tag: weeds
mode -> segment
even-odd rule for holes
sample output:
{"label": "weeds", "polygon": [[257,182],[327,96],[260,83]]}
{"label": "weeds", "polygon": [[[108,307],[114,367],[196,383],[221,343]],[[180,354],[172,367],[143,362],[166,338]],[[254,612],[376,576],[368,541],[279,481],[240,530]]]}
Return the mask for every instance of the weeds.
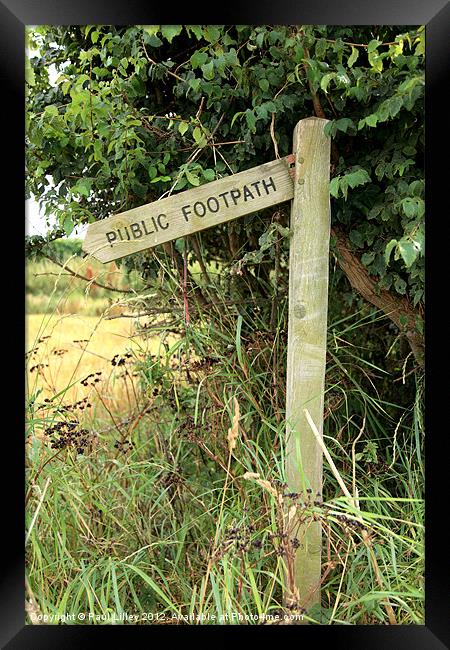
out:
{"label": "weeds", "polygon": [[[49,616],[53,622],[79,623],[78,614],[86,615],[85,624],[158,624],[292,624],[305,617],[311,624],[400,624],[423,623],[423,458],[422,379],[414,373],[408,375],[394,346],[383,360],[374,342],[387,323],[377,313],[361,310],[343,317],[337,306],[331,306],[325,403],[324,444],[331,463],[324,461],[324,493],[302,496],[286,491],[283,454],[284,428],[284,386],[286,298],[279,292],[275,328],[268,332],[261,312],[251,305],[241,312],[235,307],[216,306],[183,324],[184,298],[174,293],[170,325],[155,326],[156,313],[143,328],[142,318],[135,318],[139,333],[131,340],[124,334],[122,350],[103,350],[101,336],[93,348],[80,330],[70,344],[53,341],[56,330],[36,338],[27,359],[30,382],[27,404],[27,609],[29,623]],[[321,523],[323,534],[322,608],[305,616],[306,603],[298,602],[292,570],[299,530],[314,521]],[[58,387],[53,364],[64,362],[76,349],[81,373],[71,372]],[[74,396],[73,387],[86,392]],[[155,298],[152,309],[160,309]]]}

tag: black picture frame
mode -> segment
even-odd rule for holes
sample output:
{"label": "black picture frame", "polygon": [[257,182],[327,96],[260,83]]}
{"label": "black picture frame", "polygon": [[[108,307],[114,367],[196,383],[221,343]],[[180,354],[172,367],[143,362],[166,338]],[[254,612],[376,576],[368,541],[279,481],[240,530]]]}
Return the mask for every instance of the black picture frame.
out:
{"label": "black picture frame", "polygon": [[[3,466],[12,471],[3,491],[3,540],[5,544],[0,599],[0,647],[11,649],[77,648],[100,643],[113,632],[115,642],[131,644],[164,640],[175,642],[179,635],[188,643],[192,634],[214,642],[218,635],[226,641],[228,634],[251,635],[252,643],[261,632],[268,641],[278,642],[285,633],[302,635],[300,642],[311,642],[312,638],[349,648],[424,648],[431,650],[449,647],[448,575],[445,480],[449,455],[446,451],[446,389],[445,385],[446,319],[441,311],[447,300],[439,281],[447,276],[444,268],[448,238],[444,237],[447,185],[446,110],[445,95],[450,48],[450,5],[444,0],[384,0],[377,2],[340,0],[330,3],[325,0],[279,1],[258,0],[201,11],[199,5],[179,7],[129,1],[78,2],[42,0],[3,0],[0,4],[0,77],[2,91],[3,129],[3,220],[4,264],[5,314],[9,334],[4,371],[9,378],[17,368],[11,396],[4,405],[3,430]],[[24,381],[21,361],[23,357],[24,307],[23,295],[25,262],[22,244],[25,232],[23,215],[24,131],[24,27],[35,24],[136,24],[169,23],[175,18],[179,23],[262,24],[373,24],[426,25],[426,161],[427,245],[429,249],[426,266],[427,299],[426,350],[427,383],[426,392],[426,525],[425,626],[284,626],[219,626],[119,626],[111,632],[111,626],[25,626],[23,444],[17,414],[23,410]],[[10,210],[5,210],[6,199]]]}

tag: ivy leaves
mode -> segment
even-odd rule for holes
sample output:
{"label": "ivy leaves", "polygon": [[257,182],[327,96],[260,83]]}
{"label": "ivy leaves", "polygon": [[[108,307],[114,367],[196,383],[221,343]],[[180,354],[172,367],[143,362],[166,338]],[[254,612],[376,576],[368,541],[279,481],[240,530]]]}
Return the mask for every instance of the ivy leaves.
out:
{"label": "ivy leaves", "polygon": [[373,128],[376,127],[378,123],[385,122],[396,117],[402,108],[408,110],[412,110],[415,104],[423,95],[424,83],[424,75],[420,75],[404,81],[393,95],[380,103],[375,111],[359,121],[358,126],[358,131],[366,126]]}
{"label": "ivy leaves", "polygon": [[[403,34],[394,26],[135,25],[131,26],[90,25],[31,27],[28,36],[39,56],[33,55],[27,63],[27,191],[39,198],[66,232],[79,223],[91,221],[156,200],[165,193],[194,187],[224,175],[248,168],[292,152],[292,130],[299,119],[315,114],[318,104],[329,121],[325,131],[333,140],[333,165],[330,192],[333,221],[344,228],[370,274],[378,278],[382,287],[423,300],[424,211],[423,162],[424,29],[409,26]],[[214,233],[204,232],[205,250],[220,258]],[[244,221],[232,226],[241,234],[244,248],[249,246]],[[256,241],[268,229],[257,219],[254,225]],[[49,69],[56,69],[56,81],[49,78]]]}
{"label": "ivy leaves", "polygon": [[423,232],[417,232],[416,237],[405,237],[398,241],[396,239],[392,239],[387,245],[385,251],[385,256],[386,264],[388,264],[392,250],[395,249],[394,259],[398,260],[401,256],[407,268],[411,267],[421,252],[423,255],[424,241]]}
{"label": "ivy leaves", "polygon": [[346,201],[348,197],[348,190],[364,184],[370,182],[370,177],[367,171],[362,168],[355,168],[354,171],[351,171],[341,176],[337,176],[333,178],[330,184],[330,191],[331,195],[337,198],[341,194]]}

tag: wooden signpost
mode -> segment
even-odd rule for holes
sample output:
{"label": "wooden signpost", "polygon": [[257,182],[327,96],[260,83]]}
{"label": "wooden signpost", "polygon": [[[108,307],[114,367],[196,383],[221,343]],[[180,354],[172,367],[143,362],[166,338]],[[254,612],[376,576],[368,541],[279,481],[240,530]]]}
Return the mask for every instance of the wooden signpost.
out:
{"label": "wooden signpost", "polygon": [[90,225],[83,246],[83,250],[102,262],[108,262],[193,233],[294,198],[293,185],[289,167],[294,161],[293,155],[285,158],[276,160],[172,196],[110,217]]}
{"label": "wooden signpost", "polygon": [[[325,119],[307,118],[298,122],[294,131],[293,154],[239,173],[105,219],[90,225],[83,246],[84,251],[102,262],[108,262],[277,204],[292,199],[289,276],[289,309],[287,367],[285,468],[289,491],[316,498],[322,492],[322,453],[305,415],[305,408],[322,436],[327,317],[330,222],[329,188],[330,140],[324,134]],[[296,533],[299,544],[295,560],[294,584],[288,585],[285,599],[298,603],[307,610],[320,601],[321,557],[321,527],[319,522],[309,522]],[[295,171],[289,168],[295,163]]]}
{"label": "wooden signpost", "polygon": [[[286,429],[285,467],[289,490],[306,495],[309,488],[312,502],[322,493],[322,452],[306,418],[306,408],[322,437],[327,323],[330,225],[330,140],[324,133],[325,119],[310,118],[299,121],[294,131],[293,151],[297,161],[294,182],[294,198],[292,202],[290,229],[288,342],[287,359]],[[311,521],[296,534],[300,545],[295,557],[295,586],[298,592],[291,595],[307,610],[320,601],[321,553],[321,524]]]}

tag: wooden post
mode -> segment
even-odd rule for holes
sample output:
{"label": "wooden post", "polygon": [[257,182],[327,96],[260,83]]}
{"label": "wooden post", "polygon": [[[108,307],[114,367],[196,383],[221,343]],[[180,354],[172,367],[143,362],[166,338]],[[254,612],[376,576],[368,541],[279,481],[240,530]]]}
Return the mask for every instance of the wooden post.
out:
{"label": "wooden post", "polygon": [[[306,419],[304,409],[308,410],[321,435],[323,428],[324,383],[326,354],[330,221],[329,181],[330,177],[330,139],[324,135],[325,119],[308,118],[299,121],[294,130],[293,151],[296,157],[294,196],[292,203],[289,275],[289,306],[286,413],[286,474],[289,491],[300,493],[300,499],[307,498],[311,489],[311,500],[317,499],[317,493],[322,494],[322,452]],[[296,534],[299,544],[293,567],[288,572],[285,602],[297,603],[308,611],[312,605],[320,603],[321,556],[321,527],[319,522],[309,521]]]}

